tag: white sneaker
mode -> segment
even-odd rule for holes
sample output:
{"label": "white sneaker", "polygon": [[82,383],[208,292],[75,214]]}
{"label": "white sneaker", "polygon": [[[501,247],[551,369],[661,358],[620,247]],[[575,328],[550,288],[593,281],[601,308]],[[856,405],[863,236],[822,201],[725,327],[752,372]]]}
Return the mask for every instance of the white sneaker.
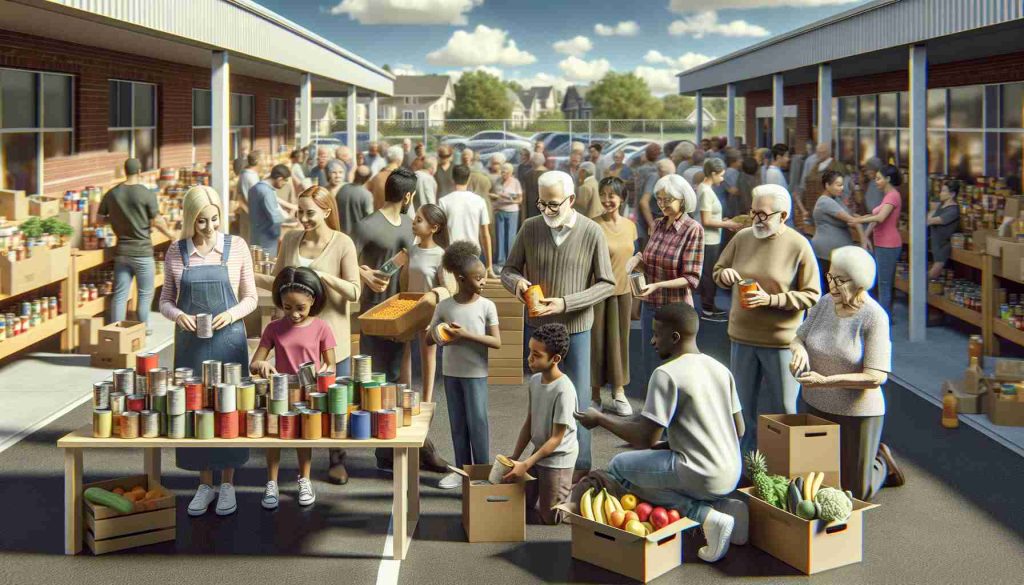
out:
{"label": "white sneaker", "polygon": [[309,506],[315,503],[316,496],[310,479],[299,476],[298,480],[299,494],[298,501],[301,506]]}
{"label": "white sneaker", "polygon": [[462,476],[456,473],[452,472],[443,477],[438,484],[439,489],[455,489],[462,486]]}
{"label": "white sneaker", "polygon": [[228,483],[222,483],[219,489],[219,494],[217,499],[216,514],[220,516],[225,516],[233,514],[237,509],[235,493],[233,485]]}
{"label": "white sneaker", "polygon": [[728,550],[735,520],[730,516],[717,511],[712,508],[709,512],[702,526],[706,537],[707,545],[699,549],[698,556],[707,563],[714,563],[724,557]]}
{"label": "white sneaker", "polygon": [[624,396],[619,397],[615,397],[609,407],[604,411],[623,417],[631,416],[633,414],[633,410],[629,402]]}
{"label": "white sneaker", "polygon": [[277,482],[273,481],[268,481],[266,485],[265,492],[261,502],[262,508],[269,510],[277,509],[279,505],[279,491]]}
{"label": "white sneaker", "polygon": [[593,408],[598,411],[602,411],[602,404],[601,400],[592,400],[590,406],[592,408]]}
{"label": "white sneaker", "polygon": [[734,518],[734,526],[730,540],[731,544],[736,545],[743,545],[747,544],[749,535],[749,511],[746,502],[738,499],[728,498],[724,498],[715,502],[713,508]]}
{"label": "white sneaker", "polygon": [[200,484],[195,495],[187,507],[188,515],[195,517],[201,516],[207,512],[209,504],[216,499],[216,493],[210,485],[204,484]]}

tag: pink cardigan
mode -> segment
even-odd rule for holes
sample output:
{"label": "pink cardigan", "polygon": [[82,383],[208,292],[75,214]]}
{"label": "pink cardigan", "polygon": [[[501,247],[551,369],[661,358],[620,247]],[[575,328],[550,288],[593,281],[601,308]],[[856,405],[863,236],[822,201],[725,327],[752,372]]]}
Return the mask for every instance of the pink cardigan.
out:
{"label": "pink cardigan", "polygon": [[[258,300],[252,261],[247,243],[242,238],[235,236],[227,236],[233,238],[230,255],[227,264],[230,282],[238,301],[236,305],[228,309],[233,321],[239,321],[256,309]],[[165,257],[164,282],[160,299],[160,311],[162,315],[174,322],[183,312],[176,304],[181,278],[184,271],[184,265],[177,241],[171,243]],[[189,259],[190,266],[214,265],[221,263],[224,239],[222,234],[212,251],[202,258],[197,251],[193,251]]]}

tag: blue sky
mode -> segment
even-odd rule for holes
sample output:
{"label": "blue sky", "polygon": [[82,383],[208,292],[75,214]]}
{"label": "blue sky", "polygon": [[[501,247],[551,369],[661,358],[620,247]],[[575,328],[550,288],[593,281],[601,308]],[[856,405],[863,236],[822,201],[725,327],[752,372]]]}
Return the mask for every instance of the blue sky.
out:
{"label": "blue sky", "polygon": [[378,64],[387,64],[400,73],[456,73],[481,67],[506,79],[519,79],[524,85],[586,83],[599,79],[606,71],[635,72],[646,80],[656,94],[673,92],[675,72],[859,5],[865,0],[454,0],[257,0],[260,4]]}

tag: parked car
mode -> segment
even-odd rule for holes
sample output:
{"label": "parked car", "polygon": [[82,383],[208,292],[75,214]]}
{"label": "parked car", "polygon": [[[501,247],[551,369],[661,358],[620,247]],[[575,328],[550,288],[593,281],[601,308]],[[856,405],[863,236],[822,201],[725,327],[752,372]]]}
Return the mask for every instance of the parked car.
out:
{"label": "parked car", "polygon": [[528,141],[528,139],[526,138],[511,132],[501,131],[481,131],[470,137],[470,141],[496,140],[511,141]]}
{"label": "parked car", "polygon": [[[356,136],[357,142],[357,150],[363,151],[368,147],[370,140],[368,132],[357,132]],[[338,140],[343,145],[348,145],[348,136],[347,131],[341,131],[339,132],[335,132],[331,134],[331,138]]]}
{"label": "parked car", "polygon": [[480,159],[485,168],[489,165],[492,157],[499,152],[505,156],[506,162],[516,165],[520,164],[520,149],[516,148],[506,148],[481,154],[480,155]]}
{"label": "parked car", "polygon": [[610,166],[614,161],[614,157],[617,152],[622,151],[627,158],[632,154],[637,151],[645,149],[650,142],[649,140],[641,139],[628,138],[617,140],[604,147],[600,161],[605,167]]}

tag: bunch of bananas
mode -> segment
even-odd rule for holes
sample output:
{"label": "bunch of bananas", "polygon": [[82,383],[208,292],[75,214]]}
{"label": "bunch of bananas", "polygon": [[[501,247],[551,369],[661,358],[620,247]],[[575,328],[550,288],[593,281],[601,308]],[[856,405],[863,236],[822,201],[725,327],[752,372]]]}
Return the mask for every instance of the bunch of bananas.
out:
{"label": "bunch of bananas", "polygon": [[613,512],[624,512],[623,506],[616,497],[608,493],[606,489],[602,488],[601,491],[594,495],[594,488],[590,488],[585,492],[581,498],[579,506],[580,512],[584,518],[608,525],[612,525],[609,521]]}

